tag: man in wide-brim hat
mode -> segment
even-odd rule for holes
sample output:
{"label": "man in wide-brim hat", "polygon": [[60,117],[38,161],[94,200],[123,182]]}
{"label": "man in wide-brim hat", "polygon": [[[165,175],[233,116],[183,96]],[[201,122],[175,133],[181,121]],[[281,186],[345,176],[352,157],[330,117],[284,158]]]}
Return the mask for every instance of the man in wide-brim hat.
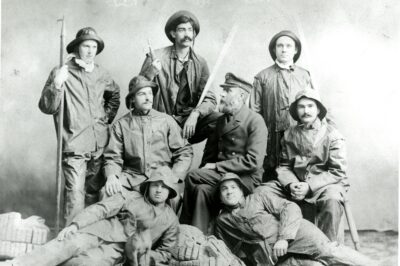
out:
{"label": "man in wide-brim hat", "polygon": [[[173,184],[174,173],[166,166],[160,166],[152,172],[141,188],[142,193],[135,191],[118,193],[86,208],[75,216],[70,226],[63,229],[56,238],[31,252],[16,258],[10,262],[14,265],[33,266],[42,265],[53,266],[62,264],[69,265],[116,265],[123,261],[123,254],[125,250],[129,259],[132,259],[134,248],[129,242],[146,229],[150,233],[147,254],[152,264],[158,265],[163,264],[167,265],[171,257],[170,250],[176,243],[179,222],[176,214],[166,201],[176,196],[177,192]],[[140,256],[145,255],[139,251]]]}
{"label": "man in wide-brim hat", "polygon": [[[114,81],[107,70],[95,63],[95,58],[104,48],[104,43],[92,27],[86,27],[79,30],[74,39],[66,47],[70,59],[60,68],[56,67],[52,70],[43,90],[39,103],[40,110],[44,113],[53,115],[57,118],[60,107],[61,94],[64,93],[64,119],[62,133],[62,142],[63,162],[62,169],[65,180],[64,218],[67,225],[78,212],[88,205],[98,200],[98,193],[105,181],[101,171],[103,164],[103,151],[109,139],[109,127],[116,115],[120,104],[120,92],[119,87]],[[56,126],[59,121],[55,120]]]}
{"label": "man in wide-brim hat", "polygon": [[339,225],[344,211],[343,206],[344,197],[349,185],[346,173],[347,166],[346,147],[344,138],[341,133],[326,121],[327,110],[321,101],[318,92],[312,89],[305,89],[297,94],[289,109],[290,114],[298,124],[286,130],[282,139],[282,149],[279,166],[277,170],[279,181],[269,182],[267,186],[262,186],[263,189],[270,189],[279,196],[288,198],[305,206],[312,204],[317,210],[315,218],[317,226],[333,241],[338,241]]}
{"label": "man in wide-brim hat", "polygon": [[125,99],[126,107],[130,110],[113,124],[109,143],[104,153],[105,162],[104,170],[107,181],[105,187],[105,191],[108,196],[113,195],[121,191],[130,191],[135,190],[139,191],[141,185],[151,174],[154,169],[160,166],[167,166],[171,168],[174,174],[174,184],[183,180],[192,162],[193,152],[192,146],[182,136],[182,130],[174,119],[167,114],[157,111],[153,109],[153,98],[159,89],[157,84],[140,75],[131,79],[129,86],[129,91]]}
{"label": "man in wide-brim hat", "polygon": [[339,264],[344,265],[378,265],[367,257],[356,251],[331,241],[314,225],[306,220],[302,219],[300,208],[293,202],[276,196],[268,191],[262,190],[250,194],[242,180],[239,176],[233,173],[225,173],[218,182],[216,191],[223,207],[216,220],[216,236],[224,241],[234,254],[245,254],[249,265],[270,265],[289,266],[293,265],[316,266]]}
{"label": "man in wide-brim hat", "polygon": [[268,128],[269,134],[267,149],[267,156],[264,163],[264,181],[276,179],[276,172],[275,170],[279,163],[279,156],[281,148],[280,141],[284,131],[291,125],[295,125],[295,121],[290,117],[289,110],[289,105],[294,99],[296,94],[306,86],[313,87],[309,72],[295,64],[300,57],[302,48],[300,39],[292,31],[284,30],[274,35],[271,39],[268,46],[269,52],[274,64],[259,72],[255,77],[253,85],[254,87],[250,100],[250,108],[262,115]]}
{"label": "man in wide-brim hat", "polygon": [[196,143],[206,139],[220,114],[214,111],[217,103],[215,95],[210,89],[206,94],[204,99],[198,107],[197,105],[209,77],[209,70],[206,61],[194,51],[194,43],[196,38],[200,32],[200,25],[198,20],[194,14],[184,9],[173,14],[167,21],[165,27],[165,33],[167,37],[173,44],[169,46],[156,50],[148,54],[143,64],[140,74],[157,83],[159,87],[159,91],[154,97],[154,108],[159,111],[168,113],[173,116],[178,123],[183,129],[183,136],[191,143]]}

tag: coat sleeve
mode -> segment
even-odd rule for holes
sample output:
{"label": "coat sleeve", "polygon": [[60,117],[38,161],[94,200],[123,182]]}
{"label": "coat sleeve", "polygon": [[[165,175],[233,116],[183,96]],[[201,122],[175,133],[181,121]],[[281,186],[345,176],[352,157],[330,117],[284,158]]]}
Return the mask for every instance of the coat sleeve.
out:
{"label": "coat sleeve", "polygon": [[257,115],[257,118],[250,122],[249,125],[246,151],[245,155],[238,156],[234,158],[228,160],[222,161],[216,163],[216,169],[220,172],[224,173],[229,172],[233,172],[238,174],[242,174],[251,173],[263,167],[263,163],[266,152],[268,132],[267,128],[264,121],[260,115]]}
{"label": "coat sleeve", "polygon": [[[199,111],[200,115],[199,118],[205,117],[206,116],[215,110],[217,104],[216,97],[214,92],[210,90],[208,90],[203,101],[202,102],[195,110]],[[202,62],[201,60],[202,67],[200,81],[198,90],[200,94],[201,95],[205,87],[209,77],[209,69],[207,63],[203,60]]]}
{"label": "coat sleeve", "polygon": [[72,223],[76,224],[79,229],[86,227],[98,221],[117,215],[124,206],[125,202],[125,197],[120,193],[118,193],[86,208],[76,215],[72,221]]}
{"label": "coat sleeve", "polygon": [[104,108],[106,113],[108,117],[108,123],[111,124],[115,117],[119,108],[120,104],[120,89],[118,85],[111,77],[107,72],[104,80],[105,84],[105,91],[103,96],[104,100]]}
{"label": "coat sleeve", "polygon": [[146,54],[146,57],[144,61],[141,69],[139,75],[141,75],[152,81],[157,76],[159,72],[152,64],[152,60],[149,54]]}
{"label": "coat sleeve", "polygon": [[327,171],[316,172],[312,171],[309,172],[306,178],[312,192],[314,192],[328,185],[333,184],[337,184],[346,179],[346,171],[347,165],[346,154],[345,139],[341,136],[336,136],[330,143],[329,147],[327,147],[329,154],[327,165]]}
{"label": "coat sleeve", "polygon": [[104,152],[104,170],[106,178],[112,175],[118,175],[121,173],[124,161],[123,160],[124,148],[123,139],[123,135],[120,123],[117,122],[112,126],[111,135],[107,146]]}
{"label": "coat sleeve", "polygon": [[172,224],[164,233],[159,241],[160,245],[158,245],[155,249],[150,252],[150,256],[155,260],[157,266],[159,263],[163,263],[167,264],[169,261],[171,257],[171,250],[175,245],[177,241],[178,227],[178,220],[175,218],[173,223]]}
{"label": "coat sleeve", "polygon": [[253,89],[250,95],[250,96],[249,108],[258,113],[262,113],[262,85],[260,79],[257,77],[255,77],[253,84]]}
{"label": "coat sleeve", "polygon": [[257,194],[258,200],[262,202],[264,207],[267,212],[275,216],[279,221],[278,240],[284,239],[285,240],[291,240],[295,239],[298,230],[301,222],[302,216],[301,210],[297,204],[293,202],[287,200],[267,193],[261,193]]}
{"label": "coat sleeve", "polygon": [[282,148],[280,158],[280,163],[278,168],[276,169],[278,182],[279,181],[282,185],[282,186],[286,188],[291,183],[296,182],[300,182],[295,174],[291,169],[286,143],[286,133],[283,138],[282,136],[281,142],[281,146]]}
{"label": "coat sleeve", "polygon": [[192,162],[193,154],[193,147],[189,144],[187,140],[183,139],[181,129],[177,123],[172,117],[168,117],[169,128],[168,141],[169,147],[172,153],[172,157],[173,165],[172,169],[177,178],[181,180],[185,178],[186,174],[190,167]]}
{"label": "coat sleeve", "polygon": [[62,92],[62,90],[57,89],[55,86],[54,81],[56,70],[58,68],[54,68],[51,72],[48,78],[42,91],[41,97],[39,101],[39,108],[43,113],[48,114],[56,114],[58,111],[60,104]]}

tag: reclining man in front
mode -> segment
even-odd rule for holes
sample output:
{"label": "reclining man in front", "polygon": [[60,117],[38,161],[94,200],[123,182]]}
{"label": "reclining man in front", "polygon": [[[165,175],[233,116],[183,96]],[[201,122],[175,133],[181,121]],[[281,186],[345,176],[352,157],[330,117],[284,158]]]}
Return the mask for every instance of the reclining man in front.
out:
{"label": "reclining man in front", "polygon": [[295,203],[279,197],[266,190],[262,190],[249,195],[249,191],[240,178],[235,173],[226,173],[219,182],[218,192],[223,208],[216,221],[216,236],[223,240],[235,255],[242,250],[252,265],[273,265],[286,266],[295,265],[308,266],[340,264],[345,265],[371,266],[377,264],[357,251],[331,241],[313,224],[302,218],[301,210]]}
{"label": "reclining man in front", "polygon": [[[135,261],[146,265],[145,259],[154,264],[168,264],[171,255],[169,250],[175,245],[178,227],[178,219],[171,207],[166,203],[168,199],[174,198],[177,194],[171,181],[173,173],[169,167],[163,166],[153,171],[149,179],[142,183],[140,189],[141,193],[135,191],[129,192],[120,192],[97,203],[88,207],[75,216],[70,226],[66,227],[59,233],[58,238],[51,241],[29,253],[9,261],[6,265],[35,266],[40,265],[45,266],[58,265],[66,261],[65,265],[90,265],[103,266],[114,265],[122,261],[125,242],[128,242],[126,246],[127,256],[130,262]],[[146,240],[139,244],[148,243],[149,247],[141,247],[137,245],[137,238]]]}

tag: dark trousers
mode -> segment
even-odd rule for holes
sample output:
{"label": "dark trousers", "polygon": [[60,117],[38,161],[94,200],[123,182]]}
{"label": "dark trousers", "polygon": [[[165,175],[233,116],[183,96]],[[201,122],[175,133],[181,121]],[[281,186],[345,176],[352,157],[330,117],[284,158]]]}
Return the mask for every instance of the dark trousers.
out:
{"label": "dark trousers", "polygon": [[183,205],[180,220],[181,224],[187,224],[195,226],[201,230],[205,234],[207,234],[208,227],[212,219],[217,216],[219,209],[219,203],[217,200],[215,193],[217,184],[221,177],[219,173],[214,170],[206,169],[197,169],[189,172],[185,180],[185,187],[183,199]]}
{"label": "dark trousers", "polygon": [[[188,140],[190,144],[195,144],[201,142],[206,139],[207,139],[210,134],[215,130],[216,123],[218,118],[224,114],[217,112],[212,112],[212,113],[204,117],[200,118],[199,119],[196,125],[195,134]],[[180,126],[183,128],[188,117],[188,116],[184,117],[174,117]]]}
{"label": "dark trousers", "polygon": [[[343,195],[341,194],[342,188],[336,187],[341,185],[330,185],[318,195],[317,199],[308,200],[307,198],[302,201],[295,201],[301,208],[304,217],[313,223],[332,241],[338,241],[339,227],[344,210],[343,203]],[[278,181],[273,181],[264,183],[256,189],[265,193],[272,193],[278,196],[291,200],[290,192],[289,194]]]}

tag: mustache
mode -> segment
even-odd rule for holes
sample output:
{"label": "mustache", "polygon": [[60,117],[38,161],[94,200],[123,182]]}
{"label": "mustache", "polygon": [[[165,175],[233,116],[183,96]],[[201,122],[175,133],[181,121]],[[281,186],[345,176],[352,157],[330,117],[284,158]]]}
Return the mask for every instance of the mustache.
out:
{"label": "mustache", "polygon": [[187,36],[183,38],[182,41],[192,41],[193,39]]}
{"label": "mustache", "polygon": [[302,115],[301,118],[312,117],[312,115],[306,113]]}

